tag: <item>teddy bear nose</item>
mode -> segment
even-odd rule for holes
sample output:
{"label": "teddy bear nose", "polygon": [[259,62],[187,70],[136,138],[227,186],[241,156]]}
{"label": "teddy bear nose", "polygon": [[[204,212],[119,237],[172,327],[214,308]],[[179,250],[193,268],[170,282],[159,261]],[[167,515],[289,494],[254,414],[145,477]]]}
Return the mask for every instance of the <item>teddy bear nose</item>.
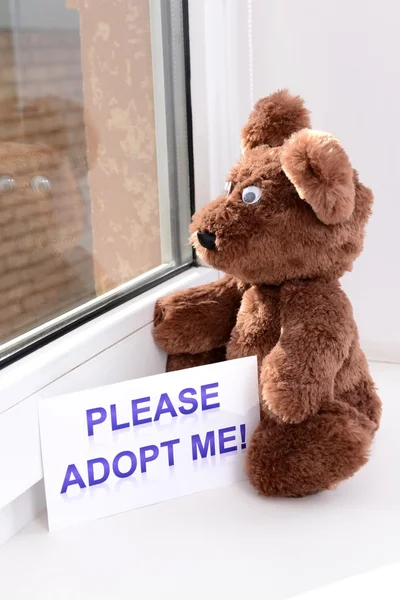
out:
{"label": "teddy bear nose", "polygon": [[216,245],[216,238],[215,234],[207,231],[203,231],[199,230],[197,233],[198,240],[201,245],[202,246],[207,249],[214,249]]}

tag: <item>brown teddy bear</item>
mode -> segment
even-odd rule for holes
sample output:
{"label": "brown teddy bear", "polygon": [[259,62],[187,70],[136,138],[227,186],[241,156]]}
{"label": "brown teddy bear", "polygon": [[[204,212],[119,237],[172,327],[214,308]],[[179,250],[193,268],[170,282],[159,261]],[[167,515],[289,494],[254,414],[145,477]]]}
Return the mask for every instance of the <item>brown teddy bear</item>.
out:
{"label": "brown teddy bear", "polygon": [[154,339],[169,355],[166,369],[171,370],[252,355],[258,356],[261,411],[261,420],[247,450],[246,467],[249,480],[259,492],[268,496],[302,496],[333,488],[341,481],[351,476],[367,462],[370,446],[380,421],[381,407],[359,340],[350,302],[340,287],[339,278],[349,270],[362,249],[365,226],[371,211],[372,192],[361,183],[344,150],[333,136],[310,129],[309,114],[300,98],[281,90],[256,104],[242,133],[243,157],[231,171],[225,193],[193,216],[191,240],[199,256],[212,266],[228,274],[217,282],[174,294],[157,302],[154,320]]}

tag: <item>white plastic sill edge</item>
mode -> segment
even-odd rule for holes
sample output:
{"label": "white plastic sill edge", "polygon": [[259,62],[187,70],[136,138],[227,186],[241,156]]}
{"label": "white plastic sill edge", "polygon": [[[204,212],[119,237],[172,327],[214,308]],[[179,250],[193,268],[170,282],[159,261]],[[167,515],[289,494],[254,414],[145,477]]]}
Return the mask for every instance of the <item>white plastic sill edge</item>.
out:
{"label": "white plastic sill edge", "polygon": [[[129,338],[128,345],[132,350],[132,362],[134,358],[135,338],[130,338],[135,332],[139,336],[147,326],[145,339],[149,338],[147,331],[151,326],[155,301],[160,297],[179,290],[199,285],[218,279],[220,273],[208,268],[192,268],[155,288],[93,320],[4,369],[0,375],[0,508],[4,507],[35,484],[43,477],[37,414],[37,401],[42,396],[52,394],[52,387],[57,385],[57,395],[61,384],[62,394],[76,389],[77,381],[85,376],[84,388],[98,385],[96,378],[96,358],[103,365],[105,353],[109,360],[119,360],[119,353],[124,346],[123,341]],[[108,383],[103,376],[102,384]],[[65,378],[65,387],[61,378]],[[150,339],[146,343],[152,343]]]}
{"label": "white plastic sill edge", "polygon": [[400,596],[400,563],[396,563],[391,565],[372,570],[372,571],[348,578],[330,585],[296,596],[293,600],[336,600],[340,598],[343,600],[352,600],[355,598],[362,598],[365,600],[374,600],[379,597],[382,600],[397,600]]}

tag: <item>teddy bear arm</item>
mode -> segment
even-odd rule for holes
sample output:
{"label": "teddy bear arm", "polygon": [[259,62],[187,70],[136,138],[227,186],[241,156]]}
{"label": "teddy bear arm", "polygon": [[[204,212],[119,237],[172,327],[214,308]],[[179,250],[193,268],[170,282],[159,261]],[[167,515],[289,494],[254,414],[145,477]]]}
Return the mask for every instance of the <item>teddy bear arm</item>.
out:
{"label": "teddy bear arm", "polygon": [[281,315],[282,328],[279,341],[272,351],[263,361],[261,372],[262,401],[267,409],[284,421],[294,423],[298,423],[317,413],[324,401],[333,399],[334,382],[336,374],[349,354],[350,347],[355,334],[355,327],[350,303],[337,284],[322,284],[318,283],[292,286],[282,304]]}
{"label": "teddy bear arm", "polygon": [[170,296],[158,300],[155,307],[153,336],[158,346],[170,354],[179,354],[183,353],[196,354],[206,352],[225,345],[228,341],[236,320],[236,315],[239,308],[243,292],[240,282],[231,276],[225,276],[218,281],[175,293]]}

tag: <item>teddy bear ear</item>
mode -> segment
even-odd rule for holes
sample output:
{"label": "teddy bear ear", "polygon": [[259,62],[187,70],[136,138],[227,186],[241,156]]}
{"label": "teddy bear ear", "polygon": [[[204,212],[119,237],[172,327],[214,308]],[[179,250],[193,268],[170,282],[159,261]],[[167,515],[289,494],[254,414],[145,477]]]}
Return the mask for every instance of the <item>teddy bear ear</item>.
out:
{"label": "teddy bear ear", "polygon": [[303,98],[291,95],[287,90],[280,90],[267,97],[260,99],[255,105],[250,115],[247,123],[242,130],[241,135],[241,139],[242,153],[259,145],[267,145],[271,147],[281,146],[293,133],[300,130],[311,126],[310,122],[309,111],[305,108]]}
{"label": "teddy bear ear", "polygon": [[301,198],[310,204],[320,221],[327,225],[331,225],[344,222],[350,218],[353,212],[355,204],[355,198],[354,173],[348,157],[338,141],[329,134],[308,129],[304,129],[292,135],[283,147],[281,157],[282,168],[288,178],[292,182]]}

